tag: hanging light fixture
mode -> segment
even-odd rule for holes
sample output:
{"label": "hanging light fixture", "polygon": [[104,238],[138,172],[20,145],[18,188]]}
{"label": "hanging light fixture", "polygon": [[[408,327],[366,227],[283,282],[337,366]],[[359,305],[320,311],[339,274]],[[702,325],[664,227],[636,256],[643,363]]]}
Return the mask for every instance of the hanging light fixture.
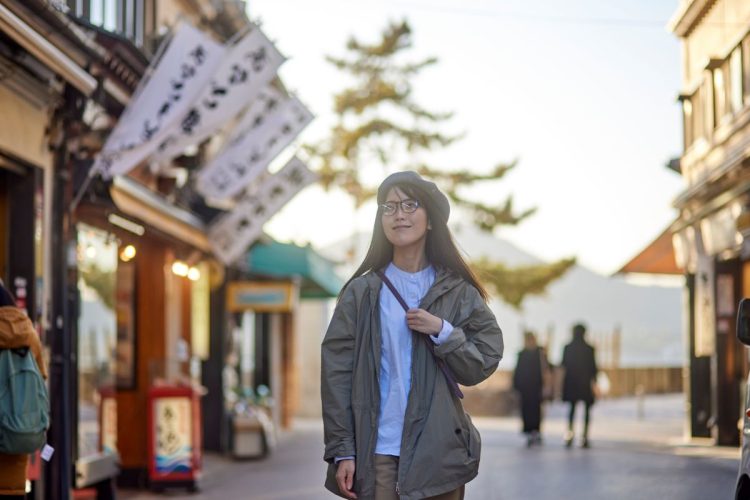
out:
{"label": "hanging light fixture", "polygon": [[135,246],[131,244],[129,244],[122,249],[120,253],[120,258],[123,262],[127,262],[131,260],[135,257],[137,252]]}
{"label": "hanging light fixture", "polygon": [[201,276],[200,270],[196,267],[190,267],[188,271],[187,276],[190,280],[195,281],[199,280]]}
{"label": "hanging light fixture", "polygon": [[171,269],[174,274],[181,277],[185,277],[188,276],[189,270],[189,266],[184,262],[176,259],[172,265]]}

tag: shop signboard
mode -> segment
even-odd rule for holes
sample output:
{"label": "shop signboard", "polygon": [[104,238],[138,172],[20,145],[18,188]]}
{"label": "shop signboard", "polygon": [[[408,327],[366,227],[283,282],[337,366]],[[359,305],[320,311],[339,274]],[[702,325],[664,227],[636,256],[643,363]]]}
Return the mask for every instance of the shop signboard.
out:
{"label": "shop signboard", "polygon": [[174,473],[185,473],[191,470],[192,441],[191,436],[191,415],[190,400],[183,397],[164,397],[156,400],[154,404],[155,428],[154,458],[155,462],[155,471],[160,475],[168,475]]}
{"label": "shop signboard", "polygon": [[292,282],[262,282],[244,281],[229,283],[227,291],[227,309],[231,312],[253,311],[258,312],[289,312],[293,310],[295,298],[298,296],[296,288]]}
{"label": "shop signboard", "polygon": [[148,438],[149,460],[149,479],[152,488],[177,487],[185,487],[194,491],[202,471],[201,438],[200,430],[201,420],[199,394],[189,386],[154,386],[149,391],[149,415]]}

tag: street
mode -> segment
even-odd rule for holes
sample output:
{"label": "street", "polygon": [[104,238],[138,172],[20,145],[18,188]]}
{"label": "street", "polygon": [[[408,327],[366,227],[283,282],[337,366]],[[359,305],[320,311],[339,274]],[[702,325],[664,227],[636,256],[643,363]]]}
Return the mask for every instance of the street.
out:
{"label": "street", "polygon": [[[489,499],[509,500],[596,499],[659,500],[672,498],[701,500],[733,498],[739,450],[685,442],[682,436],[684,401],[681,395],[646,397],[641,406],[635,398],[597,402],[592,413],[591,449],[565,449],[562,443],[566,408],[559,401],[548,407],[543,446],[528,449],[518,430],[520,424],[516,418],[475,418],[484,440],[479,476],[467,486],[466,500]],[[168,498],[214,499],[243,498],[256,500],[333,499],[322,487],[325,465],[322,461],[322,425],[318,420],[296,421],[294,430],[281,435],[276,452],[265,460],[237,461],[213,455],[207,458],[201,493],[192,495],[179,491],[168,492]],[[121,491],[119,498],[130,500],[158,499],[165,496],[133,491]]]}

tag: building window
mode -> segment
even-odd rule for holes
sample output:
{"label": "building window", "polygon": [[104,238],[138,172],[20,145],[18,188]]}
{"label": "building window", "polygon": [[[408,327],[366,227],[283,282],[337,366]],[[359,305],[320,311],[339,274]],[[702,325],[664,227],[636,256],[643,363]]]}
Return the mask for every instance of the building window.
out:
{"label": "building window", "polygon": [[143,47],[146,31],[147,3],[153,7],[153,0],[67,0],[68,6],[75,15],[86,20],[92,24],[101,27],[106,30],[117,33],[131,40],[136,46]]}
{"label": "building window", "polygon": [[721,65],[723,66],[713,69],[713,86],[714,104],[713,125],[717,126],[721,123],[722,119],[728,112],[726,89],[726,79],[725,75],[726,65]]}
{"label": "building window", "polygon": [[683,99],[682,103],[683,111],[684,142],[684,149],[687,150],[691,146],[695,139],[694,137],[693,116],[693,104],[690,97]]}
{"label": "building window", "polygon": [[741,45],[741,51],[743,82],[744,91],[743,89],[744,102],[750,103],[750,35],[746,36]]}
{"label": "building window", "polygon": [[737,47],[733,51],[730,56],[728,65],[729,73],[728,89],[730,107],[732,113],[737,113],[743,108],[743,73],[741,48]]}
{"label": "building window", "polygon": [[[77,353],[78,375],[78,423],[77,458],[82,459],[102,453],[113,453],[116,448],[116,434],[112,428],[112,414],[116,415],[115,393],[116,359],[114,355],[117,337],[116,296],[117,246],[114,235],[80,222],[77,226],[77,251],[79,303]],[[106,414],[108,418],[101,418]]]}
{"label": "building window", "polygon": [[702,83],[700,91],[700,100],[703,106],[703,112],[701,118],[701,136],[710,139],[715,124],[714,103],[715,97],[713,89],[713,79],[711,71],[707,71],[707,76]]}

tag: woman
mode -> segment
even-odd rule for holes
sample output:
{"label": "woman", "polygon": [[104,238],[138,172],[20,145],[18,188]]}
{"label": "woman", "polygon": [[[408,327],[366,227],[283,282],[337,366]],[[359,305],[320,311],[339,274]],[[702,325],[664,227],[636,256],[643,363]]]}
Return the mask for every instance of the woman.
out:
{"label": "woman", "polygon": [[564,369],[562,400],[569,403],[568,424],[568,429],[565,435],[565,446],[571,448],[574,438],[575,407],[580,400],[584,403],[584,418],[581,448],[589,448],[590,444],[588,437],[590,422],[590,416],[591,408],[595,401],[594,387],[598,372],[596,360],[595,349],[585,341],[586,328],[584,324],[578,322],[572,329],[573,339],[564,347],[561,365]]}
{"label": "woman", "polygon": [[[0,281],[0,349],[14,349],[27,347],[33,355],[41,373],[46,380],[47,374],[42,357],[41,343],[32,323],[25,313],[16,307],[13,298]],[[0,452],[0,498],[25,498],[28,455],[6,454]]]}
{"label": "woman", "polygon": [[542,442],[540,431],[542,412],[542,402],[544,397],[545,377],[549,384],[550,370],[544,350],[539,347],[534,333],[527,331],[524,335],[524,348],[519,352],[516,366],[513,377],[513,387],[519,392],[521,403],[521,413],[523,424],[523,432],[527,437],[527,446],[531,446]]}
{"label": "woman", "polygon": [[[322,396],[325,448],[324,458],[329,464],[326,487],[341,497],[367,499],[463,499],[464,485],[477,475],[481,440],[460,402],[460,392],[452,380],[464,385],[476,385],[494,372],[503,353],[502,333],[486,303],[487,293],[459,254],[447,225],[450,209],[447,197],[432,183],[409,171],[394,173],[384,180],[377,192],[378,210],[371,243],[364,261],[344,287],[322,345]],[[405,303],[404,307],[379,275],[381,271]]]}

